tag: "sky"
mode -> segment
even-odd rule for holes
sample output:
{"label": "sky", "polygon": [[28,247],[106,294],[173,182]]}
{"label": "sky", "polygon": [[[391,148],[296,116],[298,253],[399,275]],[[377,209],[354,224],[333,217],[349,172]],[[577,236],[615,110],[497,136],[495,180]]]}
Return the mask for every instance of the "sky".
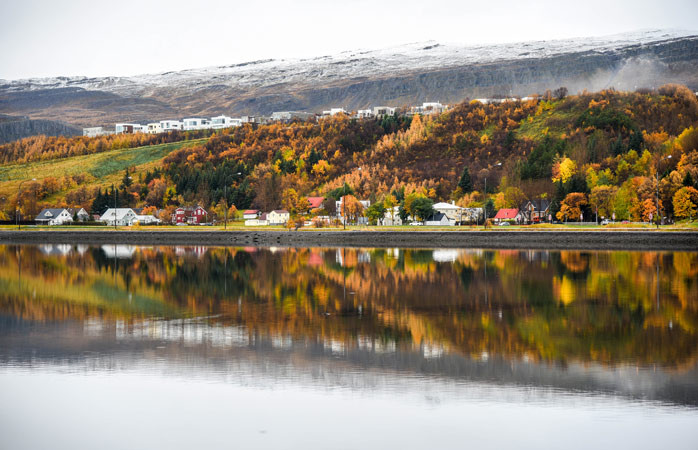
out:
{"label": "sky", "polygon": [[1,0],[0,5],[0,78],[7,79],[58,76],[124,76],[229,64],[272,58],[276,59],[313,57],[359,49],[376,49],[408,43],[434,40],[443,43],[472,45],[599,36],[646,29],[698,30],[698,0],[587,0],[583,1],[543,0],[532,2],[517,0],[478,1],[372,0],[285,0],[242,1],[198,0],[141,1],[62,0]]}

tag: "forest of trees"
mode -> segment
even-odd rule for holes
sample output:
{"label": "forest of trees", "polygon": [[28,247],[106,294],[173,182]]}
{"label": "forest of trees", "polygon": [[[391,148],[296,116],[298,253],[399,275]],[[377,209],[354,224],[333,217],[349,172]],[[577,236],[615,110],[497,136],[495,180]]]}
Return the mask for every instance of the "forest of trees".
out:
{"label": "forest of trees", "polygon": [[[589,219],[596,211],[601,216],[640,221],[657,216],[657,202],[662,216],[678,219],[695,218],[698,205],[698,99],[685,86],[667,85],[653,91],[619,92],[612,90],[568,96],[563,89],[531,100],[496,103],[463,102],[440,116],[395,116],[371,120],[356,120],[342,115],[318,120],[243,126],[218,132],[202,143],[173,151],[154,169],[130,168],[133,183],[119,186],[119,201],[129,205],[169,208],[184,204],[198,204],[215,211],[232,204],[239,210],[253,206],[263,210],[275,209],[312,195],[326,196],[346,184],[356,198],[369,200],[380,205],[369,212],[373,217],[395,205],[407,212],[406,206],[425,207],[422,197],[434,202],[452,200],[461,206],[518,207],[526,200],[550,199],[553,216],[578,221],[580,213]],[[180,134],[68,138],[35,137],[0,146],[0,155],[4,163],[41,160],[194,137]],[[104,185],[96,186],[69,180],[37,180],[34,192],[51,192],[43,198],[60,196],[68,206],[79,205],[98,213],[104,205]],[[39,194],[36,207],[42,206]],[[11,198],[7,209],[15,204]]]}

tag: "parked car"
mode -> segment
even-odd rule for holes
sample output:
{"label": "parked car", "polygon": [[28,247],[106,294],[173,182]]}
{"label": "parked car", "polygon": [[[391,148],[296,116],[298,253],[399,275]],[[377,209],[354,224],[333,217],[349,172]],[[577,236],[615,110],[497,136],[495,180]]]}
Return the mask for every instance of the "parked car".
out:
{"label": "parked car", "polygon": [[508,222],[501,222],[497,225],[502,226],[509,226],[512,225]]}
{"label": "parked car", "polygon": [[415,222],[410,222],[409,225],[414,226],[420,226],[424,224],[421,222],[413,221]]}
{"label": "parked car", "polygon": [[175,224],[178,226],[187,226],[188,224],[184,222],[179,222]]}
{"label": "parked car", "polygon": [[605,219],[601,221],[601,225],[607,225],[611,223],[608,219]]}

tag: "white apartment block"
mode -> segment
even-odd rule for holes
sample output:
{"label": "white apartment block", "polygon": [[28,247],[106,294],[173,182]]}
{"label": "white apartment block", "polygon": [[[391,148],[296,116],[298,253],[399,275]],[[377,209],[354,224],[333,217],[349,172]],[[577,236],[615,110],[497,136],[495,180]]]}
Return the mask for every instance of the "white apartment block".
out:
{"label": "white apartment block", "polygon": [[210,128],[215,129],[219,129],[233,127],[238,127],[242,125],[242,119],[229,117],[224,115],[220,115],[222,116],[217,116],[212,118],[210,122]]}
{"label": "white apartment block", "polygon": [[325,117],[329,116],[333,116],[339,114],[339,113],[346,114],[346,112],[344,108],[330,108],[332,109],[323,111],[322,115]]}
{"label": "white apartment block", "polygon": [[183,121],[183,130],[186,131],[196,130],[207,129],[211,128],[211,124],[210,119],[202,118],[184,118]]}
{"label": "white apartment block", "polygon": [[425,102],[420,106],[415,106],[411,107],[411,114],[422,114],[426,115],[433,114],[439,114],[449,109],[448,105],[443,105],[439,102]]}
{"label": "white apartment block", "polygon": [[282,111],[278,112],[273,112],[270,120],[277,121],[288,121],[298,118],[296,119],[306,120],[310,118],[314,118],[315,114],[301,111]]}
{"label": "white apartment block", "polygon": [[152,134],[157,134],[163,132],[162,127],[160,122],[153,122],[155,123],[151,123],[147,124],[147,133]]}
{"label": "white apartment block", "polygon": [[361,109],[357,111],[357,113],[356,117],[359,119],[365,119],[372,118],[373,116],[373,111],[370,109]]}
{"label": "white apartment block", "polygon": [[178,130],[182,130],[183,128],[182,122],[181,122],[177,120],[162,120],[158,123],[160,123],[161,129],[164,132],[166,132]]}
{"label": "white apartment block", "polygon": [[378,117],[389,116],[394,115],[396,111],[396,107],[382,106],[377,106],[373,108],[373,116]]}

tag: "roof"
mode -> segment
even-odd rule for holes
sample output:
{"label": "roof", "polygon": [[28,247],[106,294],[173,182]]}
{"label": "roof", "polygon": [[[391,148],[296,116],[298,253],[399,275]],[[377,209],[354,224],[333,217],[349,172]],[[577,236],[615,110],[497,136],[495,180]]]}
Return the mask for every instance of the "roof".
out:
{"label": "roof", "polygon": [[[129,212],[133,213],[133,210],[130,208],[116,208],[116,220],[123,219]],[[114,220],[114,208],[110,208],[105,211],[105,213],[101,216],[101,220]]]}
{"label": "roof", "polygon": [[433,208],[436,210],[455,210],[462,209],[462,208],[454,204],[444,202],[440,202],[435,204],[434,203]]}
{"label": "roof", "polygon": [[439,222],[443,220],[446,216],[444,213],[437,212],[427,219],[428,222]]}
{"label": "roof", "polygon": [[535,212],[542,211],[546,211],[549,207],[550,202],[546,199],[535,199],[533,200],[524,202],[520,209],[528,211],[529,209],[527,205],[532,204]]}
{"label": "roof", "polygon": [[283,210],[275,210],[271,211],[271,212],[279,214],[288,214],[290,213],[286,210],[282,209]]}
{"label": "roof", "polygon": [[243,212],[244,215],[255,214],[259,213],[259,210],[255,209],[248,209]]}
{"label": "roof", "polygon": [[[36,216],[35,220],[50,220],[56,217],[66,210],[66,208],[48,208],[43,210],[42,210],[38,216]],[[71,216],[72,218],[72,213]]]}
{"label": "roof", "polygon": [[494,218],[497,219],[515,219],[518,214],[519,210],[515,208],[511,209],[501,209],[499,210]]}
{"label": "roof", "polygon": [[308,197],[307,199],[310,205],[311,210],[312,209],[321,207],[323,202],[325,198],[323,197]]}

